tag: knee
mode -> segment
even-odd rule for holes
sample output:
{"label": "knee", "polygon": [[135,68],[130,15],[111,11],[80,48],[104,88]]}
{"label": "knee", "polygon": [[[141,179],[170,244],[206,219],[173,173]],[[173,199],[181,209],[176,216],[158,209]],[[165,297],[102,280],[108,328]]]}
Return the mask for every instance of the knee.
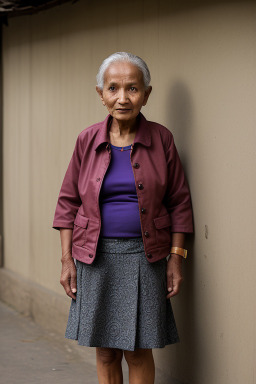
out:
{"label": "knee", "polygon": [[123,355],[123,351],[118,349],[106,348],[97,347],[96,350],[97,360],[103,365],[111,365],[117,362],[121,363]]}
{"label": "knee", "polygon": [[152,358],[152,350],[150,349],[142,349],[138,348],[140,349],[135,349],[135,351],[124,351],[124,355],[125,359],[127,362],[128,366],[139,366],[143,365],[148,358]]}

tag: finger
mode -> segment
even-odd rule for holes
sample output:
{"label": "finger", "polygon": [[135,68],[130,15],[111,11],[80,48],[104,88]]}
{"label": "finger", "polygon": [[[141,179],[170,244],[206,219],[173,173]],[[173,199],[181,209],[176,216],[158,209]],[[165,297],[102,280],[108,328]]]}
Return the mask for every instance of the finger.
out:
{"label": "finger", "polygon": [[180,290],[180,287],[183,279],[181,278],[175,278],[177,279],[173,279],[173,288],[171,292],[167,295],[167,299],[168,298],[172,297],[178,294]]}
{"label": "finger", "polygon": [[[170,294],[173,290],[173,274],[167,274],[167,290]],[[168,295],[167,296],[168,298]]]}
{"label": "finger", "polygon": [[76,300],[76,297],[75,292],[74,294],[71,290],[70,284],[68,284],[66,288],[64,286],[67,295],[73,299]]}
{"label": "finger", "polygon": [[66,279],[61,279],[60,282],[64,289],[67,295],[75,300],[76,298],[75,294],[71,291],[70,283],[70,279],[68,278]]}
{"label": "finger", "polygon": [[77,289],[77,279],[76,272],[71,275],[71,280],[70,284],[71,290],[73,293],[76,293]]}

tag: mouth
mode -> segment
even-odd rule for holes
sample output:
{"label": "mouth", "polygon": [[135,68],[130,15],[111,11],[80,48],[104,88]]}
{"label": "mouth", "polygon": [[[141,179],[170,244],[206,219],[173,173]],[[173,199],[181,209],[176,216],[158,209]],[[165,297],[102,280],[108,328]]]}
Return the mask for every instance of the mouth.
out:
{"label": "mouth", "polygon": [[124,108],[115,109],[118,111],[121,112],[126,112],[131,110],[132,109]]}

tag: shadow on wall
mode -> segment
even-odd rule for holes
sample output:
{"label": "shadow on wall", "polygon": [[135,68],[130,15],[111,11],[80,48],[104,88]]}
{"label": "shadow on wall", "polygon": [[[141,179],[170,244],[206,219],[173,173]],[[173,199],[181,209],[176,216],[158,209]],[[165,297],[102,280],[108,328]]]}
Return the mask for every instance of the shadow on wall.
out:
{"label": "shadow on wall", "polygon": [[188,89],[185,84],[180,81],[176,81],[171,87],[170,92],[167,99],[168,101],[167,109],[169,112],[168,121],[168,125],[174,135],[176,145],[178,149],[179,153],[186,175],[189,170],[188,154],[190,143],[190,139],[192,134],[193,124],[192,98]]}
{"label": "shadow on wall", "polygon": [[[208,308],[200,308],[198,295],[200,287],[200,261],[194,247],[196,231],[196,212],[193,208],[194,220],[194,234],[187,235],[186,244],[188,251],[188,257],[183,263],[183,268],[184,280],[181,291],[177,298],[174,298],[174,310],[181,341],[176,347],[173,356],[177,365],[175,372],[179,378],[190,384],[197,383],[200,381],[199,374],[201,371],[201,358],[203,353],[204,359],[213,372],[215,365],[209,352],[210,350],[208,341],[204,339],[198,323],[202,321],[202,317],[208,312]],[[184,82],[178,80],[171,84],[170,91],[167,98],[168,102],[166,106],[168,113],[168,126],[174,135],[176,145],[178,150],[188,183],[195,188],[191,190],[192,205],[193,207],[193,194],[200,188],[191,177],[196,177],[196,170],[192,168],[192,155],[197,156],[199,151],[192,151],[192,143],[195,147],[195,140],[193,136],[195,134],[194,119],[195,113],[192,94]],[[200,289],[200,299],[203,293]]]}
{"label": "shadow on wall", "polygon": [[[197,352],[197,346],[200,339],[200,331],[197,325],[196,320],[198,316],[195,312],[195,308],[199,308],[195,304],[195,268],[196,262],[194,248],[194,242],[195,234],[191,234],[186,236],[186,246],[188,250],[188,258],[183,263],[183,270],[184,280],[180,294],[174,301],[175,318],[177,319],[177,326],[179,331],[181,342],[177,346],[175,359],[177,363],[177,370],[176,374],[180,377],[186,375],[182,379],[189,380],[189,383],[197,383],[197,372],[199,368],[200,361],[198,361]],[[167,98],[168,102],[167,109],[169,111],[168,120],[168,124],[174,136],[175,141],[188,182],[190,177],[189,147],[191,142],[190,138],[193,133],[193,114],[192,97],[188,88],[182,81],[176,81],[171,87]],[[191,192],[192,202],[193,204],[193,195]]]}

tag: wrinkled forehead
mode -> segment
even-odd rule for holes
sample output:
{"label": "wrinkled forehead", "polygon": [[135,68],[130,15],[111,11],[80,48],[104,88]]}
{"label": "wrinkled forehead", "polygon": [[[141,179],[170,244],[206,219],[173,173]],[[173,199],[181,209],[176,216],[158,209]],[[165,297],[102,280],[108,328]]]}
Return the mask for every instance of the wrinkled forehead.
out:
{"label": "wrinkled forehead", "polygon": [[143,75],[140,69],[135,65],[129,62],[123,61],[119,61],[117,62],[111,63],[106,70],[104,76],[104,84],[125,82],[143,84]]}

